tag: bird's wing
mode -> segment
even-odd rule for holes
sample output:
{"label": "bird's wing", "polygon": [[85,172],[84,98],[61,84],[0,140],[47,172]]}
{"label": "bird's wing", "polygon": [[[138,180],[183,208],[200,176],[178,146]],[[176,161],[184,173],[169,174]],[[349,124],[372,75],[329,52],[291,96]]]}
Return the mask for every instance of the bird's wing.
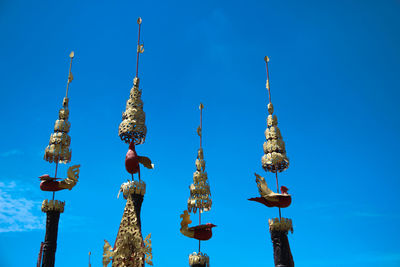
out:
{"label": "bird's wing", "polygon": [[152,164],[152,162],[150,158],[142,156],[138,156],[138,159],[139,163],[140,163],[145,167],[149,169],[153,169],[154,168],[154,164]]}
{"label": "bird's wing", "polygon": [[264,177],[261,176],[255,173],[257,186],[259,190],[260,195],[264,197],[265,196],[271,196],[277,194],[270,189],[268,187]]}

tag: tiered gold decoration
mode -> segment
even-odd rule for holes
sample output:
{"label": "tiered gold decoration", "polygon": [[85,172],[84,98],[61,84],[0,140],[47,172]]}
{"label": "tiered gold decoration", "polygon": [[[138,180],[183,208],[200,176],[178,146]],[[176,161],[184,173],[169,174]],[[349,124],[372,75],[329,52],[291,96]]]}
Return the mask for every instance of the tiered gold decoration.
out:
{"label": "tiered gold decoration", "polygon": [[63,100],[63,106],[59,112],[59,119],[55,121],[54,132],[50,138],[49,145],[46,147],[45,152],[44,159],[49,162],[62,163],[69,163],[71,160],[71,152],[69,147],[70,145],[71,139],[68,133],[70,129],[70,123],[68,120],[69,115],[68,102],[69,102],[68,95],[69,84],[73,80],[73,76],[71,72],[72,60],[74,56],[74,52],[70,52],[70,68],[67,85],[66,94],[65,98]]}
{"label": "tiered gold decoration", "polygon": [[264,154],[262,158],[262,166],[265,171],[269,171],[274,173],[279,172],[286,170],[289,166],[289,160],[286,155],[285,144],[281,135],[278,125],[277,115],[273,115],[274,110],[271,102],[271,98],[269,81],[268,64],[269,58],[265,57],[267,68],[267,80],[266,87],[269,93],[269,99],[268,110],[269,114],[267,120],[267,128],[265,132],[265,136],[267,141],[263,144]]}
{"label": "tiered gold decoration", "polygon": [[130,93],[130,97],[126,104],[126,110],[122,116],[123,121],[119,124],[119,135],[122,140],[127,143],[133,142],[137,145],[138,144],[143,144],[145,140],[147,129],[145,123],[145,114],[143,110],[143,101],[141,100],[141,96],[142,92],[139,89],[139,77],[134,77],[133,87]]}
{"label": "tiered gold decoration", "polygon": [[133,81],[133,86],[130,92],[130,97],[126,104],[126,110],[122,116],[122,121],[119,126],[119,137],[126,143],[130,143],[134,141],[135,145],[144,143],[147,131],[145,123],[145,114],[143,110],[143,101],[141,100],[141,96],[142,92],[139,88],[138,67],[139,69],[139,54],[143,53],[144,49],[143,44],[140,44],[140,33],[142,20],[139,16],[137,22],[139,26],[138,37],[137,54],[136,75]]}
{"label": "tiered gold decoration", "polygon": [[[190,196],[188,200],[188,212],[196,213],[198,209],[200,213],[211,210],[212,202],[211,197],[210,188],[208,181],[207,173],[205,171],[205,163],[203,149],[201,146],[202,132],[202,126],[201,124],[197,131],[200,138],[200,148],[198,149],[197,158],[195,163],[196,167],[196,170],[193,175],[193,182],[190,186]],[[199,107],[202,112],[203,107],[205,107],[201,103]]]}

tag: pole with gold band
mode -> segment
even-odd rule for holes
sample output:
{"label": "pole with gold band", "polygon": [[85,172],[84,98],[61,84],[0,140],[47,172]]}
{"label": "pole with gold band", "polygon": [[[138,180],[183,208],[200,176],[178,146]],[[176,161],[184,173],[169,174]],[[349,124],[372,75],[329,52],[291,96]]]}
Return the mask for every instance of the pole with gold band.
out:
{"label": "pole with gold band", "polygon": [[[203,118],[202,113],[204,106],[201,102],[199,106],[200,112],[200,125],[197,130],[200,140],[200,148],[198,149],[196,163],[195,161],[196,169],[193,175],[193,182],[190,186],[190,196],[188,200],[187,208],[180,217],[182,218],[180,232],[187,237],[197,239],[198,241],[198,252],[194,252],[189,255],[189,265],[192,267],[209,267],[209,256],[205,253],[201,251],[201,241],[209,240],[212,236],[212,228],[216,226],[216,225],[210,223],[202,224],[201,219],[201,214],[210,210],[212,205],[210,186],[208,180],[207,172],[205,172],[205,163],[202,142],[203,129],[202,120]],[[190,213],[199,211],[199,225],[188,227],[192,222],[190,219]]]}
{"label": "pole with gold band", "polygon": [[40,176],[40,189],[43,191],[52,192],[52,200],[44,200],[42,204],[42,211],[46,213],[46,231],[45,240],[41,248],[41,252],[38,261],[38,267],[42,262],[42,267],[53,267],[55,263],[55,256],[57,245],[58,226],[60,215],[64,210],[65,202],[57,200],[55,200],[55,192],[66,189],[70,190],[77,184],[79,176],[79,169],[80,165],[72,165],[67,171],[67,178],[57,178],[58,164],[61,163],[68,164],[71,160],[71,154],[70,145],[71,139],[68,134],[70,129],[69,114],[69,110],[68,106],[69,102],[68,95],[69,84],[72,82],[73,78],[71,70],[72,68],[72,61],[74,57],[74,51],[69,54],[70,62],[68,78],[66,91],[66,95],[63,100],[62,108],[59,111],[59,118],[55,121],[54,132],[51,134],[49,144],[45,150],[44,159],[50,163],[56,163],[54,178],[47,174]]}
{"label": "pole with gold band", "polygon": [[283,218],[281,209],[289,207],[292,201],[291,195],[288,192],[288,188],[284,186],[279,187],[278,176],[278,172],[284,172],[289,166],[289,160],[286,154],[286,149],[278,124],[277,116],[273,115],[274,109],[271,100],[271,95],[269,73],[268,65],[269,59],[266,55],[265,59],[267,76],[266,86],[268,93],[269,102],[267,106],[269,114],[267,118],[267,128],[265,132],[266,141],[263,145],[264,153],[261,160],[263,169],[274,174],[275,178],[277,193],[269,188],[266,179],[255,173],[256,181],[260,197],[250,198],[249,200],[258,202],[270,208],[277,207],[279,212],[279,218],[269,219],[269,228],[273,245],[275,266],[284,267],[290,267],[294,266],[293,258],[291,252],[287,235],[289,231],[293,231],[291,219]]}

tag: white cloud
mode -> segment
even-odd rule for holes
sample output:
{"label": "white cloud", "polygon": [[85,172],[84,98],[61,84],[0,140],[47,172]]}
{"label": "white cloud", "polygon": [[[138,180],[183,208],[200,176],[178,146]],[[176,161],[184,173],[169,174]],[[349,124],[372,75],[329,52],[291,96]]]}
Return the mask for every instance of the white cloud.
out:
{"label": "white cloud", "polygon": [[40,210],[41,202],[29,199],[24,196],[18,196],[22,193],[18,188],[16,182],[12,181],[8,183],[0,182],[0,233],[3,232],[28,231],[36,229],[44,229],[44,217]]}
{"label": "white cloud", "polygon": [[5,152],[0,153],[0,157],[6,157],[19,155],[23,155],[24,154],[21,150],[15,149],[10,150]]}

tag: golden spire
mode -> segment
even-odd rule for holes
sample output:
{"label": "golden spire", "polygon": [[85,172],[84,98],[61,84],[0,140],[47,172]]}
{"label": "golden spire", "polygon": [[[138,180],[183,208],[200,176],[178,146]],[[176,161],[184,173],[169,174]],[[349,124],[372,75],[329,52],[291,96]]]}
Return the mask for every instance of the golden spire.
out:
{"label": "golden spire", "polygon": [[71,72],[72,66],[72,61],[74,56],[74,52],[72,51],[69,56],[71,60],[70,63],[68,78],[66,91],[66,95],[63,100],[63,107],[59,111],[59,119],[55,121],[54,132],[50,138],[49,145],[46,147],[45,152],[44,159],[49,162],[62,163],[69,163],[71,160],[71,152],[69,147],[70,145],[71,139],[68,134],[70,127],[70,123],[68,120],[69,115],[68,102],[69,102],[68,95],[69,85],[73,79],[73,76]]}
{"label": "golden spire", "polygon": [[133,82],[133,86],[130,92],[130,97],[126,104],[126,109],[122,116],[122,121],[119,126],[119,136],[124,142],[128,143],[134,142],[136,145],[144,143],[147,131],[145,123],[145,114],[143,110],[143,101],[141,100],[141,96],[142,92],[139,88],[138,68],[139,66],[139,54],[144,52],[143,44],[140,44],[140,34],[142,19],[139,17],[137,21],[139,28],[138,38],[137,55],[136,75]]}
{"label": "golden spire", "polygon": [[286,155],[285,144],[282,137],[279,129],[277,125],[278,123],[277,116],[273,115],[274,109],[271,100],[271,96],[269,78],[269,71],[268,66],[269,58],[266,56],[264,59],[266,63],[266,67],[267,77],[266,87],[268,91],[269,97],[268,110],[269,114],[267,120],[267,128],[265,134],[267,140],[263,146],[264,150],[264,154],[262,158],[262,166],[265,171],[269,171],[274,173],[281,172],[285,170],[289,167],[289,160]]}

